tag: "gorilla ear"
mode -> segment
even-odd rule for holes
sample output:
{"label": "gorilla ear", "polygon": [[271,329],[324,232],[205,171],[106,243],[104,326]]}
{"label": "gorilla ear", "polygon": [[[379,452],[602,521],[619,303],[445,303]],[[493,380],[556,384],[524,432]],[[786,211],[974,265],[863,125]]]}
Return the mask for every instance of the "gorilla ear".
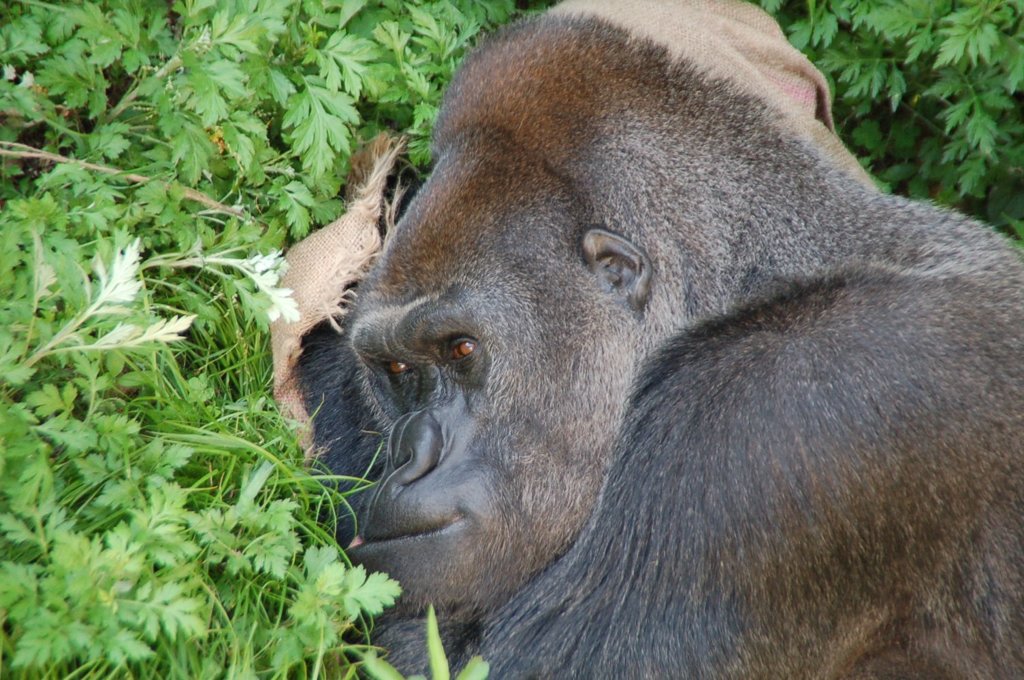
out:
{"label": "gorilla ear", "polygon": [[649,293],[652,267],[646,254],[626,238],[603,229],[596,228],[588,231],[583,237],[582,248],[584,257],[589,268],[606,291],[620,295],[632,307],[640,312],[644,307]]}

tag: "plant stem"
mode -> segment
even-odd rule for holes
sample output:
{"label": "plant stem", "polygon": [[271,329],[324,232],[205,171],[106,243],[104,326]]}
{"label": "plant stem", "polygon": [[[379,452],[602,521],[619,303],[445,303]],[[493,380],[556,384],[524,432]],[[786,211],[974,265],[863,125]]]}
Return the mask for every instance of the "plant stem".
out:
{"label": "plant stem", "polygon": [[54,348],[58,346],[72,336],[94,312],[96,307],[95,301],[89,308],[77,315],[66,324],[47,342],[40,348],[35,351],[25,360],[24,365],[29,368],[42,359],[54,352]]}
{"label": "plant stem", "polygon": [[[45,151],[20,143],[0,141],[0,156],[26,159],[31,158],[57,163],[70,164],[101,173],[120,176],[129,181],[136,183],[147,183],[155,179],[150,177],[134,173],[128,173],[116,168],[84,161]],[[243,218],[247,216],[244,211],[221,203],[198,191],[187,187],[183,187],[184,195],[188,199],[199,203],[217,212],[224,213]],[[170,183],[164,182],[165,186],[169,187]]]}

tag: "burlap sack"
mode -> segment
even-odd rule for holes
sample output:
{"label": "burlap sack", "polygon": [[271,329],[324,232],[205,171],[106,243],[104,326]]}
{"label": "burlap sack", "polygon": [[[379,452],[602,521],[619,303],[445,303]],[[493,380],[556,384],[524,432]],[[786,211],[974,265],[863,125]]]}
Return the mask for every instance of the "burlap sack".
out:
{"label": "burlap sack", "polygon": [[279,319],[270,325],[274,372],[274,395],[286,415],[302,422],[309,421],[295,371],[302,349],[302,337],[321,322],[328,321],[340,329],[338,322],[344,314],[348,287],[363,277],[381,247],[378,224],[385,206],[385,190],[388,178],[403,147],[401,140],[382,135],[377,138],[353,160],[352,183],[357,187],[344,215],[293,246],[286,255],[288,267],[280,285],[291,290],[299,311],[299,319],[293,323]]}
{"label": "burlap sack", "polygon": [[[858,181],[873,185],[869,177],[833,132],[829,92],[824,78],[805,57],[788,43],[778,24],[760,8],[742,0],[567,0],[549,11],[554,14],[599,17],[634,34],[666,46],[672,55],[706,70],[709,75],[726,79],[779,111],[779,121],[810,142]],[[271,328],[274,369],[274,393],[285,414],[304,422],[308,420],[295,375],[302,337],[325,319],[337,324],[345,312],[346,287],[363,277],[381,246],[377,224],[384,209],[386,181],[401,148],[396,140],[380,137],[361,153],[368,169],[345,215],[292,247],[287,256],[289,267],[281,285],[293,290],[301,318],[295,323],[275,322]]]}

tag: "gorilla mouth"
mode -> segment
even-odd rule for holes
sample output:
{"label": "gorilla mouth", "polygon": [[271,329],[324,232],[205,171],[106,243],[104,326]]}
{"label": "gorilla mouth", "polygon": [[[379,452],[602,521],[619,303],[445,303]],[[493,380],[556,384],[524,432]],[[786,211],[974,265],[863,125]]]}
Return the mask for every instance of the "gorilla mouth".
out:
{"label": "gorilla mouth", "polygon": [[365,536],[359,533],[345,549],[350,550],[365,546],[378,546],[382,544],[402,541],[429,538],[446,533],[455,529],[460,525],[464,524],[464,516],[460,514],[441,524],[423,529],[416,529],[409,531],[401,531],[389,534]]}

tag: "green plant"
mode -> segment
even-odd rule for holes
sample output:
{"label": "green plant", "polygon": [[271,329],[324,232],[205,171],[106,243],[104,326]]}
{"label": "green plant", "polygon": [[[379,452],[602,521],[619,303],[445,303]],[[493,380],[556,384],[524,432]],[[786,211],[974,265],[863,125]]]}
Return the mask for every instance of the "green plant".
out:
{"label": "green plant", "polygon": [[[427,141],[444,85],[476,35],[516,15],[513,0],[226,0],[80,0],[69,2],[18,0],[0,5],[0,389],[0,677],[285,677],[352,676],[361,659],[375,659],[358,625],[394,600],[396,584],[348,565],[332,539],[332,516],[345,501],[306,466],[294,430],[271,401],[267,321],[295,312],[287,293],[277,286],[281,247],[338,215],[350,151],[384,128],[408,133],[413,162],[426,165]],[[884,183],[901,192],[931,197],[1021,231],[1022,1],[836,0],[830,3],[761,1],[779,15],[791,35],[837,83],[839,127]],[[434,621],[431,636],[435,678],[445,673]],[[464,672],[486,672],[478,662]]]}
{"label": "green plant", "polygon": [[302,2],[298,0],[113,0],[52,3],[24,0],[0,6],[0,413],[0,677],[293,677],[352,676],[367,648],[359,623],[392,603],[400,590],[392,580],[349,566],[333,539],[333,517],[345,500],[306,466],[294,425],[281,417],[269,395],[268,320],[296,313],[293,301],[277,284],[284,244],[341,213],[340,195],[352,146],[386,127],[408,133],[414,160],[426,161],[425,143],[442,88],[465,48],[483,28],[508,20],[515,8],[510,0],[480,3],[463,0]]}
{"label": "green plant", "polygon": [[760,4],[777,16],[796,47],[806,52],[834,83],[836,124],[842,136],[884,186],[898,193],[934,200],[970,213],[1024,239],[1024,3],[1020,0],[760,0]]}
{"label": "green plant", "polygon": [[[429,666],[432,680],[450,680],[451,672],[441,638],[434,608],[430,606],[427,613],[426,628]],[[376,680],[402,680],[403,676],[387,662],[377,656],[375,652],[371,651],[364,656],[363,671]],[[481,657],[477,656],[470,659],[465,666],[456,676],[455,680],[485,680],[489,674],[489,665]],[[409,676],[408,680],[427,680],[423,675]]]}
{"label": "green plant", "polygon": [[362,614],[377,614],[399,594],[397,584],[341,562],[330,533],[318,524],[341,500],[303,467],[292,430],[267,399],[267,369],[260,342],[244,342],[256,319],[288,312],[290,299],[274,286],[279,256],[236,258],[227,250],[199,255],[196,248],[142,259],[138,241],[117,232],[108,240],[81,243],[67,237],[69,212],[46,196],[9,202],[0,223],[3,232],[25,246],[4,251],[3,289],[10,295],[0,307],[0,374],[4,382],[0,412],[0,613],[3,621],[0,671],[32,677],[105,677],[119,668],[152,677],[205,677],[223,670],[229,675],[250,675],[258,670],[317,675],[325,664],[337,667],[341,637]]}

